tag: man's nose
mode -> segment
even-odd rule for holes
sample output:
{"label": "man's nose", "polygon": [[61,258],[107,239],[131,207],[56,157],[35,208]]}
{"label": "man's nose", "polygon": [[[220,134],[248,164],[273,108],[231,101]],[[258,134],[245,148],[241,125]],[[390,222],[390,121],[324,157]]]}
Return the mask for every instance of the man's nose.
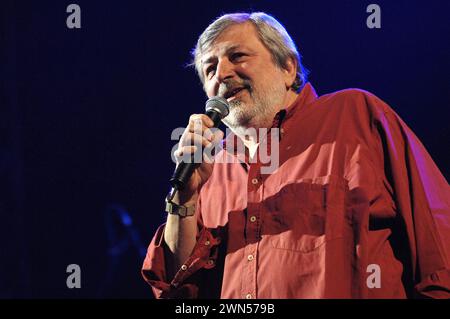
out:
{"label": "man's nose", "polygon": [[234,64],[228,59],[226,58],[219,60],[216,71],[217,79],[218,84],[225,82],[224,81],[233,77],[235,73],[234,70]]}

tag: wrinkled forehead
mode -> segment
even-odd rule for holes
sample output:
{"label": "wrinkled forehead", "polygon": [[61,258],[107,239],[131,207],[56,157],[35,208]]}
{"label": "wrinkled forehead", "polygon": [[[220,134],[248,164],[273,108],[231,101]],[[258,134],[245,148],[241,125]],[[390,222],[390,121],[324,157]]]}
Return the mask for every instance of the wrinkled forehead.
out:
{"label": "wrinkled forehead", "polygon": [[213,57],[217,57],[225,54],[230,51],[242,49],[255,49],[263,45],[259,39],[255,26],[249,22],[234,24],[228,27],[220,33],[218,37],[204,49],[201,54],[201,59],[202,65]]}
{"label": "wrinkled forehead", "polygon": [[201,60],[202,65],[204,65],[210,63],[214,60],[218,59],[218,57],[229,54],[231,52],[246,49],[246,45],[233,42],[221,42],[208,50],[202,55]]}

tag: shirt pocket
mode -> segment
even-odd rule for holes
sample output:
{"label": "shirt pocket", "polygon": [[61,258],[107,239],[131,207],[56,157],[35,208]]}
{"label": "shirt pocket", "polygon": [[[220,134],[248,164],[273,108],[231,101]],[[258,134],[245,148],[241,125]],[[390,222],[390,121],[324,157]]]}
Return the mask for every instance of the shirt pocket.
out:
{"label": "shirt pocket", "polygon": [[302,253],[308,253],[318,249],[331,240],[351,236],[351,221],[345,209],[346,183],[344,179],[339,177],[330,175],[313,179],[292,181],[284,184],[275,195],[264,219],[265,232],[271,235],[270,241],[273,248]]}

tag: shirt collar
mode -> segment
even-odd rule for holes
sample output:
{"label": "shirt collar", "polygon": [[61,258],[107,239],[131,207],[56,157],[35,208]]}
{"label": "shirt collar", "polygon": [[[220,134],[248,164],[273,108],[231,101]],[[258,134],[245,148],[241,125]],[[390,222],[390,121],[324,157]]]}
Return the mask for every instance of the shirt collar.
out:
{"label": "shirt collar", "polygon": [[[308,104],[312,103],[318,97],[316,92],[312,85],[308,81],[303,87],[301,91],[293,103],[287,107],[280,110],[275,116],[273,120],[271,128],[280,128],[283,123],[290,118],[297,112],[302,109]],[[227,149],[227,144],[236,146],[238,142],[239,137],[233,133],[229,133],[222,142],[223,149],[230,151],[234,153],[237,149],[231,150]]]}
{"label": "shirt collar", "polygon": [[297,112],[302,109],[307,105],[313,102],[318,97],[316,92],[312,85],[308,82],[304,85],[304,86],[294,102],[291,105],[281,111],[285,110],[286,112],[285,116],[282,121],[286,120],[291,117]]}

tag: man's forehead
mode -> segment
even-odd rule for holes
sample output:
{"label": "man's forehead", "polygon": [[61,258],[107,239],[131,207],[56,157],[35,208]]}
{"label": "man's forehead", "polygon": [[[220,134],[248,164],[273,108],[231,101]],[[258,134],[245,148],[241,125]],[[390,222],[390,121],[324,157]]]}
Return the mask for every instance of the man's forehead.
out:
{"label": "man's forehead", "polygon": [[203,54],[202,59],[202,63],[206,63],[215,57],[223,55],[229,52],[245,48],[245,45],[240,44],[242,43],[237,43],[233,41],[228,41],[224,42],[221,42],[215,43]]}
{"label": "man's forehead", "polygon": [[247,48],[253,44],[254,42],[258,42],[259,40],[258,36],[254,27],[251,23],[243,23],[234,25],[233,25],[225,29],[202,55],[202,62],[205,63],[205,61],[209,60],[213,57],[222,55],[230,51]]}

